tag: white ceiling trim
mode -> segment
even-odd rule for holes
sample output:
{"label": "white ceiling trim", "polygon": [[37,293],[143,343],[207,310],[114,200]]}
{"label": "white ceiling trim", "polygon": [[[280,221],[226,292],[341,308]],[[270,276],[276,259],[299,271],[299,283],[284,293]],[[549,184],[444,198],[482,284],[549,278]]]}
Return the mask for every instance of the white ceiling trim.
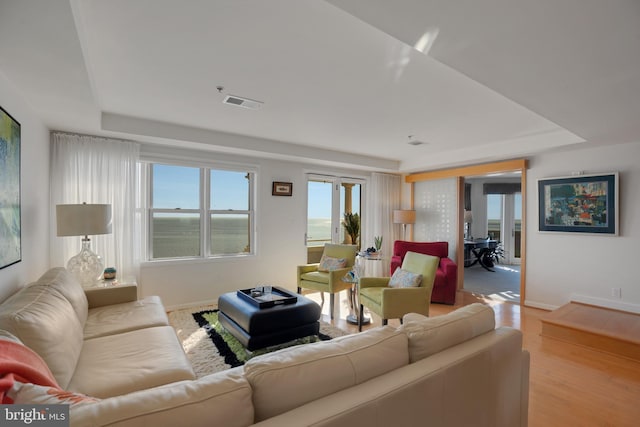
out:
{"label": "white ceiling trim", "polygon": [[187,126],[108,113],[102,113],[102,129],[107,131],[138,135],[145,137],[161,138],[180,146],[183,142],[196,143],[200,149],[216,149],[228,153],[255,156],[259,154],[268,157],[274,157],[297,161],[320,162],[332,166],[371,170],[380,170],[394,172],[399,170],[399,161],[388,159],[383,159],[365,155],[324,149],[241,135]]}

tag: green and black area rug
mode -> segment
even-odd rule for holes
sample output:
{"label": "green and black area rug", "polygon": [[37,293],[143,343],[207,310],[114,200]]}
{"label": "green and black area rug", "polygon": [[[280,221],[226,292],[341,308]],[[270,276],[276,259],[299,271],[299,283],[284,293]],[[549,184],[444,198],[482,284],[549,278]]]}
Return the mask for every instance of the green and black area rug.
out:
{"label": "green and black area rug", "polygon": [[240,343],[219,324],[217,307],[208,305],[173,311],[168,313],[170,324],[174,327],[197,376],[201,377],[205,375],[243,365],[249,358],[294,345],[305,344],[321,340],[329,340],[349,333],[320,320],[320,332],[319,336],[306,337],[280,345],[258,350],[248,353]]}

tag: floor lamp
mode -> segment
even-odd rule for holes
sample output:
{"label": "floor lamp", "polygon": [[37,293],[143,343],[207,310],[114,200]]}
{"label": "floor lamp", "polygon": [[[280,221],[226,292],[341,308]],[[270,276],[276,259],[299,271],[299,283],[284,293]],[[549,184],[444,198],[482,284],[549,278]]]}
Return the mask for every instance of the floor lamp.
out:
{"label": "floor lamp", "polygon": [[111,234],[111,205],[105,204],[84,204],[65,204],[56,206],[57,236],[84,236],[80,253],[70,259],[67,264],[67,268],[80,282],[85,287],[94,285],[103,273],[104,266],[100,257],[91,250],[89,235]]}
{"label": "floor lamp", "polygon": [[406,228],[407,224],[415,224],[416,216],[416,210],[393,210],[393,224],[402,224],[403,230],[402,236],[402,240],[406,240]]}

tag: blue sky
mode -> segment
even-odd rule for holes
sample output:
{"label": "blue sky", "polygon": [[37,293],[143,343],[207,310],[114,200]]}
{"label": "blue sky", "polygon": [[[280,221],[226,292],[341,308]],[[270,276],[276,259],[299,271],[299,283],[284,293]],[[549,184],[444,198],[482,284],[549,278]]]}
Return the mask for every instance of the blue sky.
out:
{"label": "blue sky", "polygon": [[[166,208],[199,209],[199,168],[154,164],[153,206],[157,208]],[[245,176],[246,172],[211,170],[213,186],[212,191],[212,210],[225,209],[244,210],[248,209],[248,188]]]}
{"label": "blue sky", "polygon": [[[309,199],[308,204],[308,218],[331,218],[331,204],[333,183],[329,182],[324,182],[308,181],[308,188]],[[359,191],[360,185],[353,186],[352,205],[352,211],[356,212],[360,212],[360,195]],[[341,190],[341,198],[344,198],[344,189]]]}

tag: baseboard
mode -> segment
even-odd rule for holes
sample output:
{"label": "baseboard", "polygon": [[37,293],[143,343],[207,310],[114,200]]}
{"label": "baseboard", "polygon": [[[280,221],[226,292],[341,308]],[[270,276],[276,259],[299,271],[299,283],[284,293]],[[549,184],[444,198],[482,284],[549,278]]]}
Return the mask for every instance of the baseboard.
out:
{"label": "baseboard", "polygon": [[618,301],[576,294],[572,294],[571,301],[592,305],[609,308],[617,310],[640,314],[640,305]]}
{"label": "baseboard", "polygon": [[529,307],[541,309],[549,311],[551,311],[555,310],[561,306],[556,305],[552,305],[538,302],[525,299],[524,304],[524,306]]}

